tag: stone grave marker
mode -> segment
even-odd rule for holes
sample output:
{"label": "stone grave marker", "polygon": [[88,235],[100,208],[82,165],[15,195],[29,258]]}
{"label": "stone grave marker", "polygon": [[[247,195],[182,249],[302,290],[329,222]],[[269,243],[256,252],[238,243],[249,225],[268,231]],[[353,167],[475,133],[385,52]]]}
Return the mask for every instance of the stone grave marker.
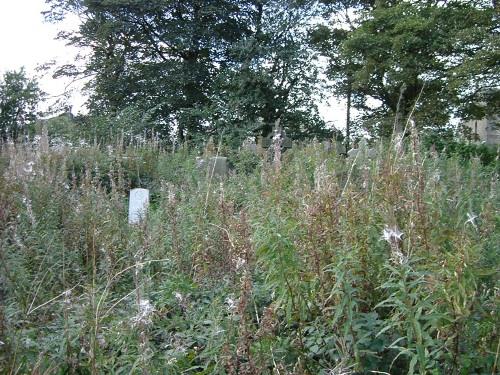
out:
{"label": "stone grave marker", "polygon": [[218,177],[226,177],[228,173],[228,166],[227,157],[224,157],[219,156],[215,157],[211,157],[209,160],[208,166],[209,170],[209,174],[212,175],[212,170],[213,172],[213,176]]}
{"label": "stone grave marker", "polygon": [[205,170],[208,172],[208,176],[223,178],[228,176],[229,171],[229,167],[227,157],[217,156],[215,157],[210,157],[207,159],[199,157],[196,158],[196,165],[199,170]]}
{"label": "stone grave marker", "polygon": [[129,216],[128,218],[129,224],[140,224],[144,219],[147,213],[147,210],[149,206],[149,189],[137,188],[130,191],[129,210]]}

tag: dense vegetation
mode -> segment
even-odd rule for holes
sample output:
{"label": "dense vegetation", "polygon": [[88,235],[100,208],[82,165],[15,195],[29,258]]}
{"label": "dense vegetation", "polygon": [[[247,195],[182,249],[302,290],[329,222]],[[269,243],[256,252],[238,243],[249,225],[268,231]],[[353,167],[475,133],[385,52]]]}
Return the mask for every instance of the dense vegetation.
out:
{"label": "dense vegetation", "polygon": [[[277,150],[270,158],[245,151],[218,150],[229,157],[235,167],[229,177],[221,182],[195,166],[196,150],[167,151],[157,141],[125,145],[120,139],[106,146],[50,147],[45,135],[37,144],[5,144],[1,150],[0,199],[0,368],[6,373],[51,374],[55,373],[262,374],[365,374],[371,373],[494,374],[498,370],[499,350],[499,232],[498,160],[484,166],[477,157],[468,160],[421,151],[417,135],[404,142],[377,145],[378,156],[370,160],[364,153],[348,160],[326,151],[321,143],[301,144],[282,154]],[[144,225],[132,226],[127,223],[128,189],[139,186],[151,189],[152,204]]]}
{"label": "dense vegetation", "polygon": [[[89,114],[75,116],[69,113],[38,122],[37,105],[44,97],[36,82],[23,71],[6,72],[0,81],[0,373],[11,374],[311,374],[497,374],[500,359],[499,312],[499,150],[458,139],[450,118],[481,118],[498,114],[499,40],[497,1],[277,0],[47,0],[47,19],[55,22],[73,13],[81,18],[79,29],[59,36],[82,50],[82,60],[59,68],[55,74],[88,79]],[[318,116],[317,104],[327,78],[335,95],[347,99],[345,138]],[[151,205],[141,225],[129,225],[127,215],[129,191],[136,186],[151,189]],[[269,150],[239,147],[251,137],[270,135],[274,124],[282,126],[295,145],[284,153],[276,135]],[[347,158],[317,140],[331,139],[350,147],[361,133],[370,134],[373,150],[362,149]],[[197,157],[208,158],[216,154],[227,156],[233,168],[227,178],[215,177],[209,164],[197,164]]]}
{"label": "dense vegetation", "polygon": [[317,105],[321,96],[330,94],[347,99],[348,112],[355,108],[357,115],[348,116],[346,134],[349,142],[351,130],[363,129],[375,136],[389,137],[395,123],[397,130],[411,113],[418,129],[446,127],[451,116],[480,118],[499,112],[498,80],[500,76],[498,7],[495,1],[485,0],[420,1],[402,0],[167,0],[146,1],[128,0],[89,1],[85,0],[46,0],[51,9],[46,14],[47,20],[56,21],[75,13],[83,21],[77,30],[60,34],[63,39],[77,47],[85,48],[82,61],[61,67],[56,74],[74,77],[89,77],[90,109],[93,114],[122,117],[131,110],[139,111],[147,121],[144,131],[154,130],[165,138],[174,136],[180,141],[224,133],[241,140],[256,130],[266,135],[278,118],[289,135],[296,139],[326,135],[327,126],[318,115]]}

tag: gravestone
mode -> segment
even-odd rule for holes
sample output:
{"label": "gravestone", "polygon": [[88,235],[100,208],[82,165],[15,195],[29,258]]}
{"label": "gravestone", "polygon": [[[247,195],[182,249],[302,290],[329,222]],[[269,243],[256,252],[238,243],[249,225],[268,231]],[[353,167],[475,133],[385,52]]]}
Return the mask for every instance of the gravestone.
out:
{"label": "gravestone", "polygon": [[[273,140],[274,134],[271,134],[266,137],[259,137],[259,143],[260,147],[266,149],[270,148],[273,144]],[[281,141],[281,148],[284,150],[292,148],[292,139],[287,136],[286,135],[284,131],[280,131]]]}
{"label": "gravestone", "polygon": [[241,149],[244,150],[252,152],[257,152],[257,145],[254,138],[252,137],[248,137],[243,141]]}
{"label": "gravestone", "polygon": [[129,216],[128,218],[129,224],[140,224],[145,217],[149,206],[149,190],[147,189],[138,188],[130,190],[129,211]]}
{"label": "gravestone", "polygon": [[209,170],[209,174],[218,177],[226,177],[228,173],[228,166],[227,157],[222,157],[218,156],[216,157],[211,157],[209,160],[209,164],[208,166]]}
{"label": "gravestone", "polygon": [[208,160],[204,158],[198,157],[196,159],[196,165],[198,169],[203,170],[208,170],[208,176],[218,177],[223,178],[227,176],[229,171],[228,160],[227,162],[227,157],[215,156],[217,157],[209,157]]}
{"label": "gravestone", "polygon": [[376,158],[377,154],[377,152],[375,149],[369,148],[366,139],[362,138],[359,143],[358,148],[353,148],[346,152],[349,159],[359,158],[368,160]]}
{"label": "gravestone", "polygon": [[352,158],[351,159],[356,157],[359,151],[359,149],[355,148],[353,148],[349,150],[348,149],[347,154],[348,158]]}
{"label": "gravestone", "polygon": [[330,140],[324,140],[322,143],[324,151],[329,153],[330,152],[331,152],[333,148],[332,143]]}
{"label": "gravestone", "polygon": [[339,155],[346,155],[347,151],[345,144],[339,141],[336,141],[335,144],[336,153]]}

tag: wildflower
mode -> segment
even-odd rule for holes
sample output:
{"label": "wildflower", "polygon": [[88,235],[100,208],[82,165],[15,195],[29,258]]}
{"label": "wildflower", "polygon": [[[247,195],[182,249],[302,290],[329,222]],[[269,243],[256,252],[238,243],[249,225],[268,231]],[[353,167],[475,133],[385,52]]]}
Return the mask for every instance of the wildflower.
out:
{"label": "wildflower", "polygon": [[137,325],[142,324],[147,325],[152,323],[151,317],[153,313],[155,310],[153,306],[151,305],[150,301],[145,299],[141,299],[139,302],[139,310],[136,316],[132,318],[132,322]]}
{"label": "wildflower", "polygon": [[402,239],[403,234],[396,226],[392,227],[385,226],[382,235],[382,239],[386,241],[390,244],[391,252],[391,260],[395,263],[400,265],[404,264],[408,262],[408,256],[403,253],[399,247],[399,243]]}
{"label": "wildflower", "polygon": [[226,304],[229,311],[231,312],[235,311],[235,310],[237,306],[236,301],[232,298],[228,296],[225,301]]}
{"label": "wildflower", "polygon": [[401,265],[406,264],[408,261],[408,256],[403,253],[398,247],[393,246],[392,248],[391,246],[391,260],[395,263]]}
{"label": "wildflower", "polygon": [[69,289],[65,291],[63,295],[64,297],[64,301],[63,299],[64,304],[69,305],[71,302],[71,289]]}
{"label": "wildflower", "polygon": [[315,168],[314,174],[315,188],[316,191],[320,191],[323,184],[326,179],[327,175],[327,171],[325,163],[324,162]]}
{"label": "wildflower", "polygon": [[233,260],[233,262],[235,265],[235,269],[238,270],[243,267],[246,264],[246,260],[240,257],[237,257],[237,258]]}
{"label": "wildflower", "polygon": [[27,197],[23,196],[22,199],[23,202],[26,207],[26,210],[31,222],[33,226],[36,224],[36,220],[34,214],[31,200]]}
{"label": "wildflower", "polygon": [[167,199],[168,197],[168,202],[171,204],[175,203],[175,193],[173,185],[168,184],[168,194]]}
{"label": "wildflower", "polygon": [[114,149],[112,145],[107,145],[107,152],[109,156],[112,156],[114,151]]}
{"label": "wildflower", "polygon": [[28,163],[27,161],[25,168],[24,166],[23,171],[27,174],[31,174],[33,171],[33,167],[34,163],[33,161],[29,161]]}
{"label": "wildflower", "polygon": [[396,226],[392,227],[385,226],[385,227],[382,234],[382,238],[386,241],[391,244],[395,241],[401,241],[403,233],[399,230]]}
{"label": "wildflower", "polygon": [[440,174],[439,170],[436,170],[433,175],[432,178],[435,182],[439,182],[441,177]]}
{"label": "wildflower", "polygon": [[178,361],[177,358],[173,357],[171,357],[167,360],[166,364],[168,365],[172,365],[176,363]]}
{"label": "wildflower", "polygon": [[274,153],[273,163],[275,170],[275,172],[279,172],[281,168],[281,151],[282,139],[281,132],[279,131],[275,131],[275,133],[272,139],[272,147],[271,147]]}
{"label": "wildflower", "polygon": [[183,297],[181,293],[177,292],[176,293],[175,291],[174,296],[178,301],[180,303],[184,302],[183,301]]}
{"label": "wildflower", "polygon": [[479,217],[473,213],[469,213],[468,211],[467,215],[467,219],[464,225],[468,225],[466,224],[469,223],[476,229],[477,229],[477,225],[475,223],[475,219],[476,219]]}

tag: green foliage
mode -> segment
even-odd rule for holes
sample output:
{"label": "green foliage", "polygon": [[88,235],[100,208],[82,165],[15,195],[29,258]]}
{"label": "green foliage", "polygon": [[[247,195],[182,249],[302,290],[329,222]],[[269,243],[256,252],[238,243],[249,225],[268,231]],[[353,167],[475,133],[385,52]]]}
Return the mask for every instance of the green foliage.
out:
{"label": "green foliage", "polygon": [[498,45],[497,9],[488,1],[427,1],[423,2],[401,1],[333,2],[325,1],[332,15],[330,26],[320,25],[311,36],[312,41],[330,60],[328,72],[340,94],[352,96],[353,107],[362,112],[365,127],[373,134],[379,136],[390,135],[394,126],[400,131],[403,126],[397,119],[405,119],[412,113],[418,126],[431,126],[436,128],[447,124],[451,114],[458,113],[464,117],[482,118],[489,113],[497,114],[498,108],[498,96],[497,83],[499,75],[498,65],[492,62],[498,59]]}
{"label": "green foliage", "polygon": [[208,134],[234,133],[243,139],[252,133],[260,116],[270,128],[278,118],[282,118],[283,125],[299,133],[304,126],[319,132],[324,125],[318,118],[316,107],[311,98],[317,75],[312,63],[315,57],[304,41],[304,27],[313,14],[314,1],[289,2],[244,0],[190,1],[166,1],[139,3],[135,0],[93,1],[68,1],[50,0],[51,9],[46,15],[49,20],[59,20],[68,12],[85,13],[85,19],[77,32],[63,34],[67,41],[77,46],[85,46],[92,50],[83,72],[72,66],[63,66],[57,74],[74,76],[81,74],[94,76],[89,84],[92,94],[88,105],[93,114],[122,117],[131,109],[148,116],[147,129],[160,134],[166,138],[174,136],[181,142]]}
{"label": "green foliage", "polygon": [[39,88],[36,80],[28,77],[23,67],[20,71],[6,71],[0,81],[0,136],[3,141],[9,138],[13,140],[17,140],[24,130],[27,130],[27,126],[33,123],[38,118],[38,105],[43,97],[43,93]]}
{"label": "green foliage", "polygon": [[432,148],[441,153],[450,157],[457,157],[463,161],[470,161],[475,158],[479,159],[484,166],[494,166],[498,165],[498,154],[499,150],[494,145],[480,144],[458,139],[450,132],[445,130],[443,131],[432,131],[427,133],[423,140],[425,145],[428,149]]}
{"label": "green foliage", "polygon": [[[389,144],[375,146],[379,154],[373,159],[345,159],[325,151],[321,144],[311,143],[290,149],[280,158],[246,152],[227,154],[234,168],[225,180],[214,179],[195,166],[195,153],[182,148],[174,153],[163,149],[156,141],[45,149],[25,144],[5,145],[1,152],[3,162],[0,183],[0,368],[20,373],[97,373],[292,374],[370,373],[425,374],[494,373],[498,366],[498,244],[500,239],[498,209],[498,160],[484,167],[476,158],[465,164],[459,158],[417,149],[415,138],[400,150]],[[127,223],[128,190],[133,187],[151,188],[151,205],[145,222],[134,227]]]}

